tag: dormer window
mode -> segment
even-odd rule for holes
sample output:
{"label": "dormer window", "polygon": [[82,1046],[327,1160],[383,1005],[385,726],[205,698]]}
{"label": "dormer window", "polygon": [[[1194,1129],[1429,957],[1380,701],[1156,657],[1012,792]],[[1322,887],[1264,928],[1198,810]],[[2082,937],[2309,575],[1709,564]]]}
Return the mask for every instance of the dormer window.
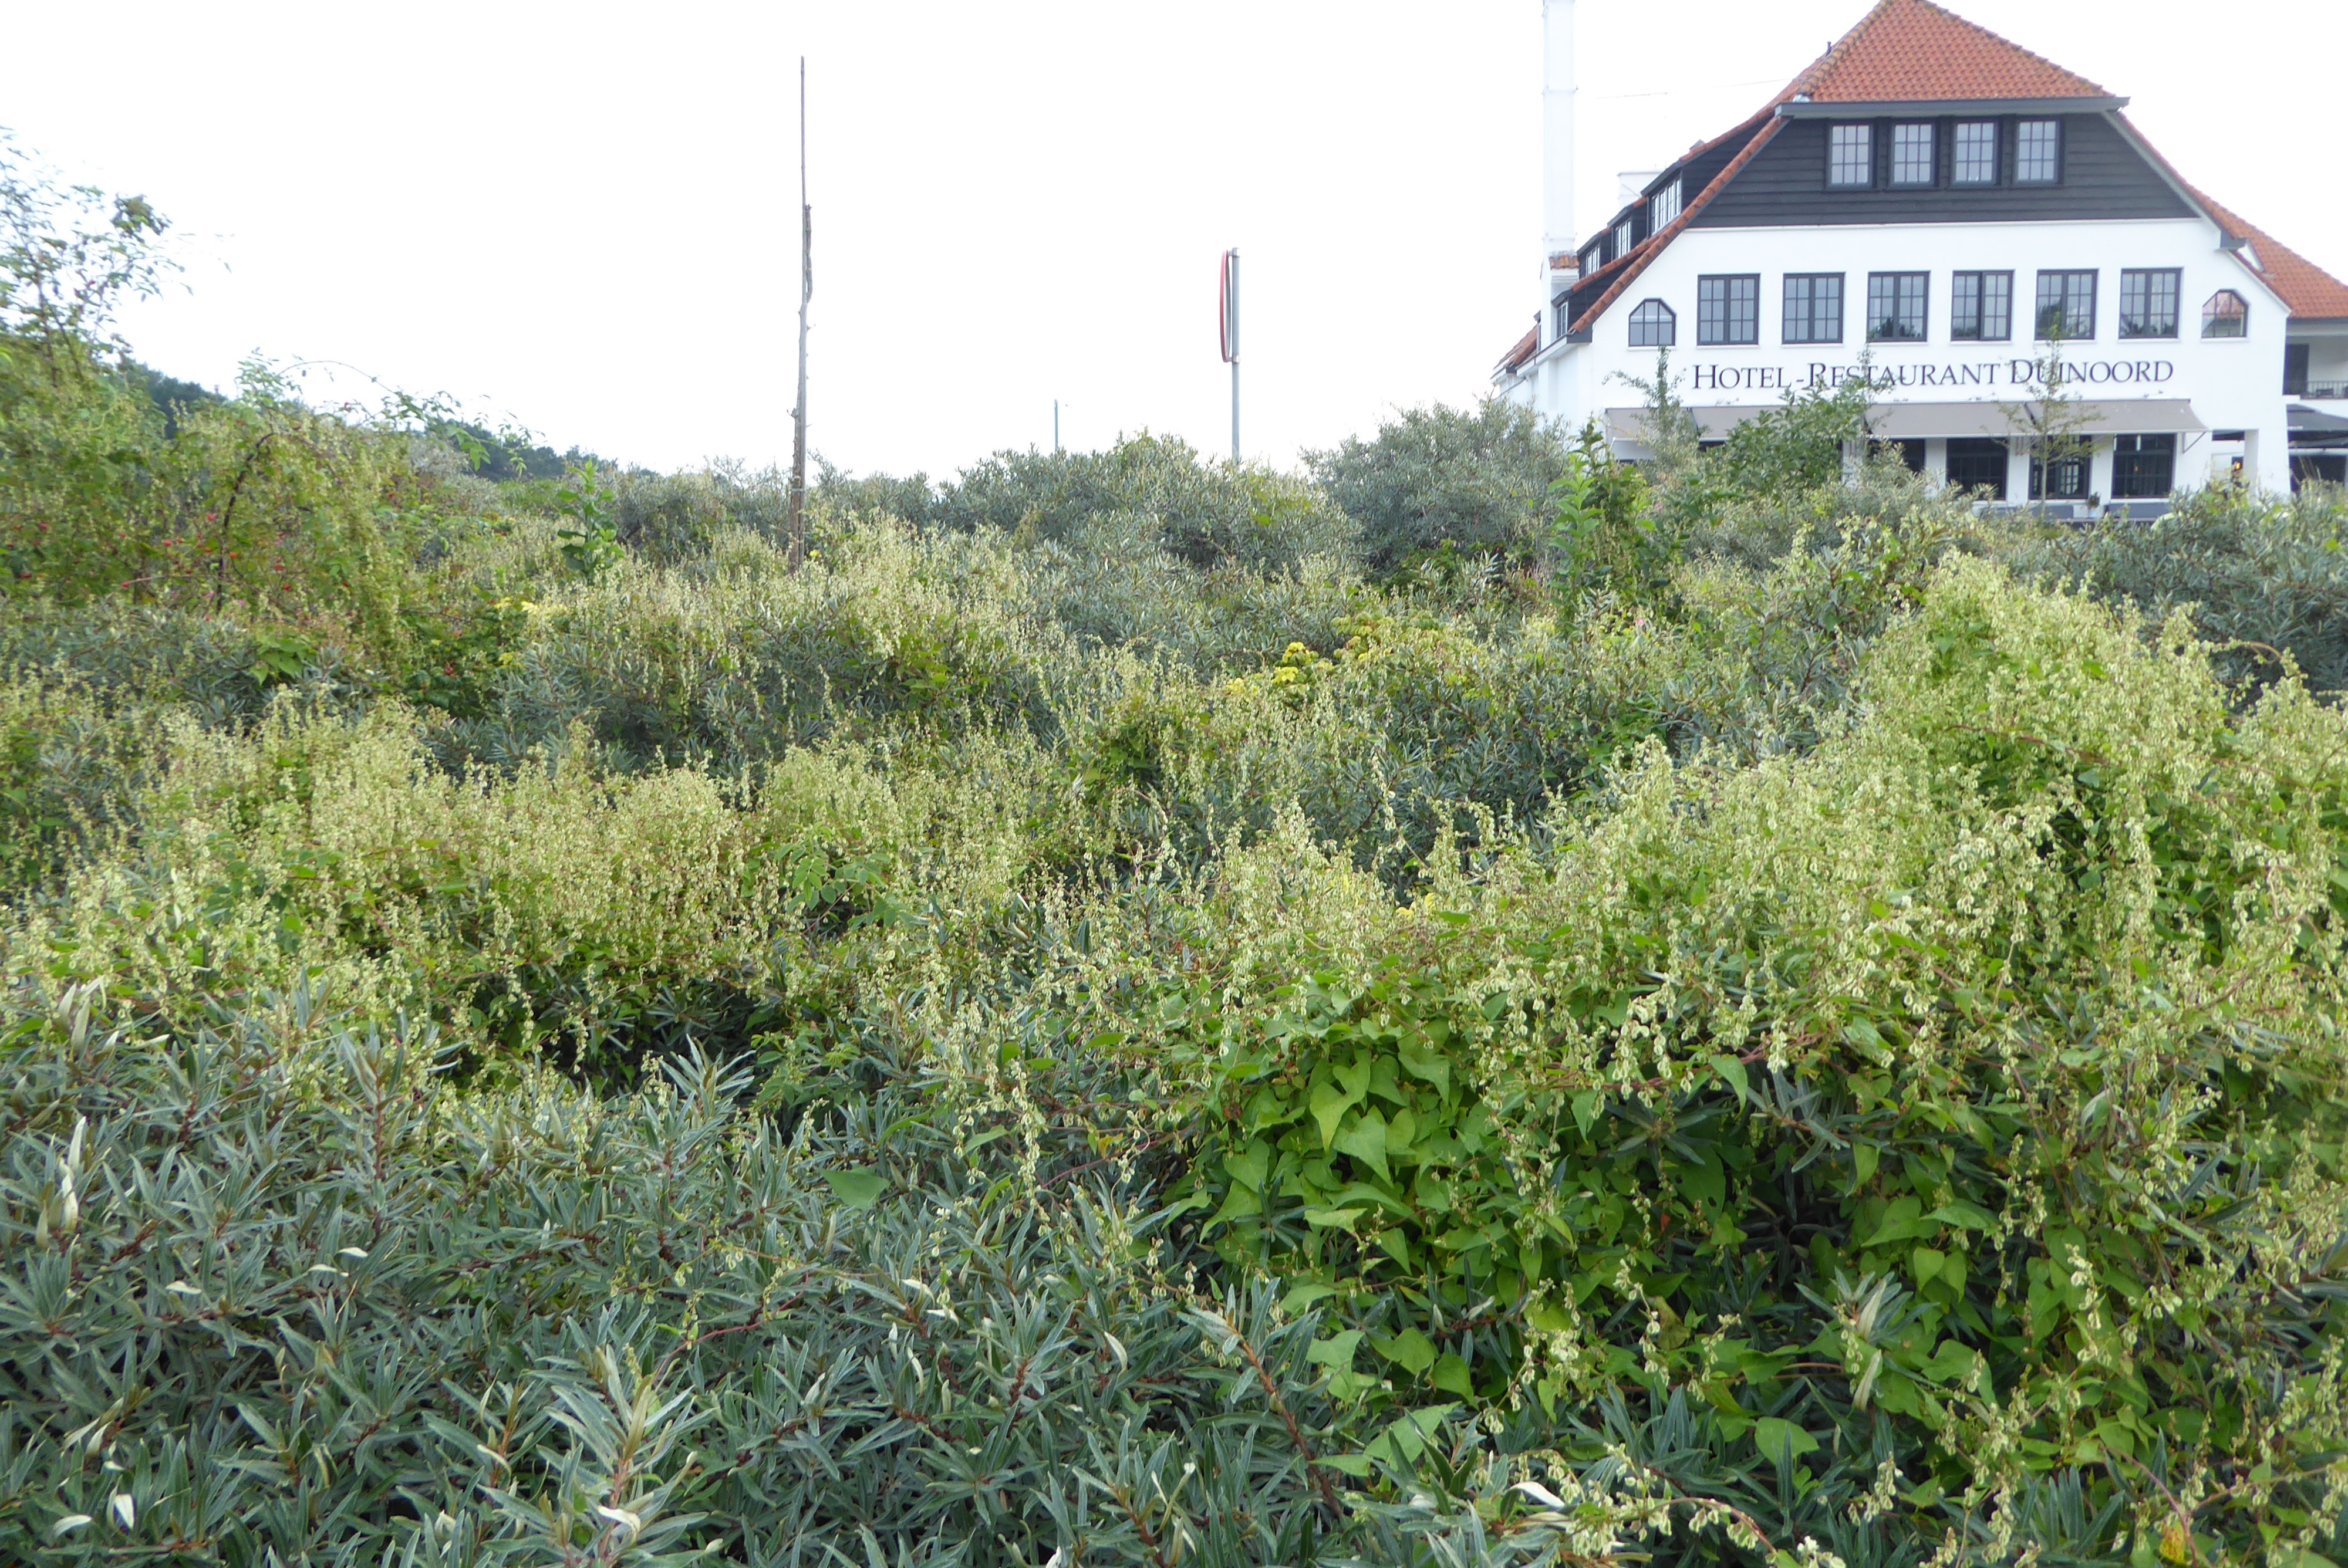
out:
{"label": "dormer window", "polygon": [[2206,338],[2243,338],[2247,336],[2248,302],[2239,293],[2230,290],[2219,290],[2206,302],[2202,315],[2202,335]]}
{"label": "dormer window", "polygon": [[1598,271],[1607,261],[1603,241],[1593,241],[1584,251],[1581,256],[1581,272],[1586,276]]}
{"label": "dormer window", "polygon": [[1896,187],[1927,187],[1936,183],[1935,128],[1931,123],[1898,124],[1893,127],[1890,183]]}
{"label": "dormer window", "polygon": [[1971,121],[1959,123],[1954,129],[1954,155],[1952,183],[1961,187],[1994,186],[1998,180],[1998,158],[1999,127],[1996,121]]}
{"label": "dormer window", "polygon": [[1873,184],[1872,127],[1863,124],[1830,127],[1828,187],[1836,189],[1865,189]]}
{"label": "dormer window", "polygon": [[1675,179],[1650,199],[1650,232],[1659,232],[1678,217],[1682,210],[1682,182]]}
{"label": "dormer window", "polygon": [[1614,252],[1617,258],[1628,254],[1635,241],[1635,220],[1625,219],[1614,231],[1613,242]]}
{"label": "dormer window", "polygon": [[2018,185],[2050,185],[2059,182],[2061,161],[2061,121],[2053,119],[2022,120],[2017,127],[2014,179]]}

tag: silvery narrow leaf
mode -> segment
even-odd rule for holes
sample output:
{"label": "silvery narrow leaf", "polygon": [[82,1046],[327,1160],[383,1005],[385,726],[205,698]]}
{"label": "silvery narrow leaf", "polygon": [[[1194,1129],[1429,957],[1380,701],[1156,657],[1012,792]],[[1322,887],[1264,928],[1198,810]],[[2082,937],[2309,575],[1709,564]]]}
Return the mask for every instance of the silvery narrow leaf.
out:
{"label": "silvery narrow leaf", "polygon": [[85,1527],[93,1522],[92,1516],[81,1513],[65,1515],[55,1522],[52,1528],[52,1535],[61,1535]]}
{"label": "silvery narrow leaf", "polygon": [[340,1250],[337,1255],[364,1260],[369,1257],[369,1254],[366,1249],[355,1246],[345,1246]]}
{"label": "silvery narrow leaf", "polygon": [[183,1280],[175,1280],[164,1286],[167,1292],[189,1296],[201,1297],[201,1290]]}
{"label": "silvery narrow leaf", "polygon": [[604,1517],[626,1527],[632,1534],[639,1533],[642,1528],[640,1517],[633,1512],[606,1505],[597,1505],[596,1512]]}
{"label": "silvery narrow leaf", "polygon": [[110,1502],[111,1511],[122,1528],[127,1531],[134,1527],[136,1520],[136,1505],[132,1495],[127,1492],[118,1492],[112,1496]]}
{"label": "silvery narrow leaf", "polygon": [[1545,1487],[1536,1482],[1528,1481],[1517,1483],[1515,1489],[1547,1507],[1560,1510],[1565,1507],[1563,1500]]}

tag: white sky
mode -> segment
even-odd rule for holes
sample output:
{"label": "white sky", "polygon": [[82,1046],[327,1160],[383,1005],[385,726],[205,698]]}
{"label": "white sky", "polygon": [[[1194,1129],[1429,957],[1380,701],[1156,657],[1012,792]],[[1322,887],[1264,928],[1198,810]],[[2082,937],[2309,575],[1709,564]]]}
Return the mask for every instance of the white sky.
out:
{"label": "white sky", "polygon": [[[1056,395],[1069,446],[1094,446],[1143,427],[1228,446],[1228,374],[1216,352],[1213,277],[1223,247],[1243,252],[1246,446],[1279,463],[1425,400],[1471,401],[1532,313],[1540,242],[1538,0],[1183,0],[606,5],[411,0],[395,10],[328,2],[0,3],[0,125],[75,176],[147,194],[180,225],[187,287],[135,313],[133,343],[159,369],[220,384],[246,354],[346,362],[413,392],[444,391],[568,444],[666,467],[713,457],[788,458],[796,290],[795,65],[809,56],[816,249],[812,445],[850,469],[949,472],[1004,446],[1048,446]],[[2317,261],[2348,276],[2348,205],[2337,170],[2348,7],[2333,0],[1955,0],[1961,13],[2105,85],[2188,177]],[[1863,0],[1581,0],[1581,226],[1585,234],[1615,206],[1616,170],[1650,167],[1746,116],[1865,11]]]}

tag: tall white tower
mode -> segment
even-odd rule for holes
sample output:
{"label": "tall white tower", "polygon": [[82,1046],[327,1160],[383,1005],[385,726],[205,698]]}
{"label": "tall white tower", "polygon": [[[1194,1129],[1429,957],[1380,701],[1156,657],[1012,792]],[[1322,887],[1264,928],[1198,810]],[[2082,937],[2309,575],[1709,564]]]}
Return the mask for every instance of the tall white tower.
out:
{"label": "tall white tower", "polygon": [[1575,0],[1542,0],[1543,35],[1543,157],[1544,228],[1540,342],[1545,346],[1556,337],[1559,328],[1550,302],[1578,278],[1574,205],[1575,52]]}

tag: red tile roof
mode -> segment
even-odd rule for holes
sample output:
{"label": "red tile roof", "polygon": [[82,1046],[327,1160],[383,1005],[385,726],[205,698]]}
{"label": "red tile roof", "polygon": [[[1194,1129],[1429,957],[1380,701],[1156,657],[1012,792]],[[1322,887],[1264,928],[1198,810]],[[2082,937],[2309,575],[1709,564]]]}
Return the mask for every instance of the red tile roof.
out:
{"label": "red tile roof", "polygon": [[2226,232],[2250,241],[2250,253],[2243,258],[2256,274],[2283,300],[2293,319],[2348,318],[2348,284],[2192,188],[2185,188]]}
{"label": "red tile roof", "polygon": [[1535,326],[1528,331],[1500,360],[1498,369],[1502,372],[1515,372],[1534,355],[1540,345],[1540,327],[1537,321]]}
{"label": "red tile roof", "polygon": [[1587,330],[1598,315],[1612,304],[1648,265],[1692,220],[1725,185],[1735,178],[1787,122],[1766,109],[1746,125],[1760,121],[1758,129],[1703,190],[1686,202],[1678,217],[1620,260],[1628,261],[1601,296],[1571,323],[1573,333]]}
{"label": "red tile roof", "polygon": [[2104,98],[2111,96],[2098,86],[1925,0],[1883,0],[1788,87],[1787,97],[1806,96],[1816,102],[1900,102],[1943,100]]}

